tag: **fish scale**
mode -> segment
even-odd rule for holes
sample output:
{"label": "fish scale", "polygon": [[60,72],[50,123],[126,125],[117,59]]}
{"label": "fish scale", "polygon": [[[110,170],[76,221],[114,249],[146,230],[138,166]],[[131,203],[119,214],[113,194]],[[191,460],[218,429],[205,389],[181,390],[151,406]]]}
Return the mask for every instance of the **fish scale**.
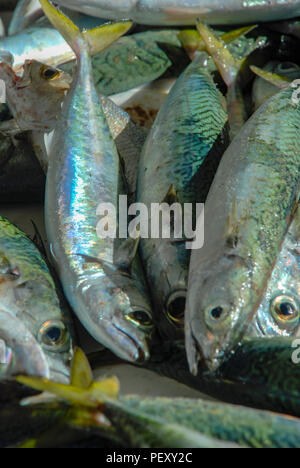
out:
{"label": "fish scale", "polygon": [[[6,219],[0,216],[0,289],[2,314],[8,314],[6,331],[2,329],[0,335],[8,345],[12,347],[15,363],[19,366],[18,360],[24,361],[23,354],[29,356],[36,354],[36,359],[32,359],[32,367],[29,358],[18,371],[33,373],[40,372],[42,363],[45,374],[42,376],[51,376],[55,380],[67,382],[69,378],[69,365],[73,350],[72,337],[73,331],[70,317],[66,309],[62,309],[56,292],[55,285],[47,266],[39,251],[26,235]],[[16,369],[12,367],[5,372],[14,373]],[[10,335],[14,336],[11,346],[10,341]],[[48,340],[48,332],[53,339]],[[5,333],[4,339],[1,333]]]}
{"label": "fish scale", "polygon": [[[149,353],[147,341],[152,330],[151,307],[147,295],[147,291],[138,259],[130,258],[136,250],[120,246],[114,235],[103,235],[103,231],[99,232],[98,227],[107,209],[107,203],[118,213],[118,198],[122,188],[121,170],[119,156],[94,83],[90,56],[91,42],[96,41],[97,47],[106,46],[129,30],[131,22],[107,25],[88,31],[81,32],[66,16],[55,8],[52,3],[46,0],[40,0],[45,12],[52,23],[57,27],[76,53],[78,61],[76,73],[70,90],[64,102],[60,123],[55,129],[51,145],[47,177],[45,210],[46,214],[46,229],[53,257],[66,295],[74,311],[87,330],[97,341],[113,350],[116,354],[130,361],[141,361],[149,358]],[[98,209],[100,205],[105,207],[102,215]]]}
{"label": "fish scale", "polygon": [[[252,320],[265,291],[271,273],[276,262],[289,226],[296,202],[299,196],[300,144],[299,120],[300,116],[300,106],[292,103],[293,88],[288,88],[273,97],[262,106],[246,124],[224,155],[207,199],[206,208],[205,241],[203,249],[193,253],[191,261],[187,313],[186,336],[187,350],[192,370],[196,372],[198,355],[195,346],[200,347],[208,366],[212,369],[218,367],[225,354],[233,350],[245,333],[249,324]],[[221,317],[215,317],[210,314],[219,312]]]}
{"label": "fish scale", "polygon": [[[137,200],[147,206],[149,214],[153,203],[161,203],[166,199],[170,185],[174,187],[176,198],[181,204],[188,203],[203,202],[215,169],[226,146],[226,133],[227,115],[223,107],[223,97],[216,87],[211,76],[203,66],[207,54],[199,54],[177,81],[160,111],[143,149],[140,163],[138,183]],[[175,244],[171,239],[150,239],[141,239],[141,248],[158,314],[158,320],[164,333],[178,333],[178,329],[168,317],[168,302],[184,300],[187,287],[187,276],[189,253],[183,242]],[[185,306],[181,302],[181,308]]]}
{"label": "fish scale", "polygon": [[211,24],[237,24],[266,21],[272,21],[296,17],[300,15],[300,2],[297,0],[228,0],[224,3],[219,0],[121,0],[108,4],[106,0],[58,0],[57,3],[63,6],[67,6],[72,9],[81,11],[101,18],[116,19],[128,18],[142,24],[163,25],[170,24],[175,25],[194,24],[197,18],[200,18]]}

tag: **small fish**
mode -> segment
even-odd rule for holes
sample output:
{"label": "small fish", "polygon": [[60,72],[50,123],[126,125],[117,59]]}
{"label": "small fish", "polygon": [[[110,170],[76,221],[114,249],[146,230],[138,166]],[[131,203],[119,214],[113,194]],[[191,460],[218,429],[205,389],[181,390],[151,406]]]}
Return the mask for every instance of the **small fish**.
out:
{"label": "small fish", "polygon": [[24,374],[41,376],[45,378],[49,376],[49,370],[46,358],[40,345],[28,328],[12,313],[4,309],[0,308],[0,351],[1,355],[0,364],[0,379],[7,379],[13,376],[24,372]]}
{"label": "small fish", "polygon": [[[223,153],[227,146],[227,114],[224,108],[224,99],[203,64],[206,60],[207,54],[200,52],[174,85],[160,110],[143,149],[139,170],[137,200],[148,208],[149,226],[151,226],[151,207],[154,203],[161,204],[165,202],[169,204],[178,203],[183,207],[184,203],[204,202],[211,181]],[[161,328],[166,334],[182,332],[184,320],[185,299],[187,292],[187,280],[190,252],[186,248],[183,232],[180,239],[174,239],[174,223],[169,222],[170,233],[169,238],[162,238],[161,230],[158,237],[141,238],[141,250],[157,312],[157,317]]]}
{"label": "small fish", "polygon": [[122,397],[121,402],[138,412],[161,418],[173,424],[178,424],[204,434],[215,439],[219,439],[245,447],[252,448],[285,448],[297,447],[300,442],[300,420],[286,416],[241,406],[220,403],[202,399],[176,398],[145,398],[133,395]]}
{"label": "small fish", "polygon": [[138,23],[153,25],[183,25],[194,24],[197,18],[205,21],[210,24],[242,24],[254,22],[276,21],[284,19],[294,18],[300,15],[300,2],[297,0],[292,1],[288,0],[284,1],[280,0],[261,0],[257,2],[250,0],[226,0],[225,4],[219,0],[122,0],[108,5],[106,0],[58,0],[57,3],[63,6],[102,18],[118,20],[125,18],[130,19]]}
{"label": "small fish", "polygon": [[[151,359],[143,364],[144,368],[181,383],[209,397],[235,405],[240,405],[281,413],[299,418],[300,414],[299,382],[300,374],[300,340],[293,337],[278,336],[274,337],[244,339],[240,345],[236,348],[234,353],[230,353],[216,373],[208,373],[204,360],[200,360],[198,376],[194,376],[189,371],[185,349],[184,340],[159,340],[153,343],[151,354]],[[103,366],[120,364],[120,361],[107,350],[89,356],[89,361],[96,370]],[[288,443],[295,444],[297,439],[291,438]],[[287,442],[286,438],[283,443]]]}
{"label": "small fish", "polygon": [[[119,398],[119,381],[113,377],[104,379],[98,382],[93,380],[92,372],[88,362],[81,350],[77,349],[72,368],[72,377],[70,385],[57,384],[48,380],[31,377],[18,377],[17,381],[40,391],[46,391],[56,396],[57,407],[61,401],[68,402],[70,409],[64,421],[79,430],[88,427],[90,434],[105,436],[123,446],[137,448],[239,448],[238,444],[223,440],[219,438],[204,434],[195,427],[191,428],[187,418],[181,422],[175,421],[163,411],[166,417],[154,415],[133,406],[129,400]],[[39,447],[47,441],[47,433],[44,437],[31,440],[31,448]],[[47,403],[45,403],[45,412],[47,415]],[[166,399],[166,405],[170,401]],[[181,416],[185,413],[183,409]]]}
{"label": "small fish", "polygon": [[[0,39],[0,50],[4,50],[10,52],[13,57],[13,68],[17,71],[19,67],[23,66],[26,60],[37,60],[51,66],[57,67],[75,59],[75,55],[73,51],[58,31],[50,25],[47,19],[42,18],[38,22],[14,35],[5,37]],[[92,28],[97,26],[103,22],[101,20],[85,16],[76,18],[79,26],[83,28]],[[91,55],[96,55],[99,51],[95,41],[91,50]]]}
{"label": "small fish", "polygon": [[[6,94],[9,107],[15,119],[6,119],[0,125],[0,130],[7,135],[15,135],[27,131],[31,132],[27,146],[31,143],[43,170],[47,173],[48,161],[47,147],[51,145],[50,141],[46,146],[44,140],[44,133],[52,132],[59,118],[66,91],[70,86],[73,77],[62,71],[34,60],[25,62],[23,77],[18,77],[8,63],[0,63],[0,76],[5,80],[7,88]],[[136,189],[138,166],[141,151],[147,135],[146,131],[133,123],[128,114],[107,97],[100,95],[100,99],[107,119],[112,136],[116,143],[118,151],[123,163],[124,173],[130,197],[134,201]],[[28,171],[32,165],[26,157],[21,166],[14,169]],[[0,160],[0,164],[6,164],[5,148],[3,148],[3,155]],[[5,141],[10,145],[11,140],[7,137]],[[32,191],[28,185],[28,195]],[[13,164],[15,157],[9,164]],[[6,174],[5,180],[9,181]],[[5,116],[6,110],[2,110]],[[22,193],[24,188],[20,187]]]}
{"label": "small fish", "polygon": [[283,244],[275,266],[262,301],[260,305],[247,335],[251,337],[256,336],[266,337],[275,336],[297,336],[299,332],[300,320],[300,210],[297,209]]}
{"label": "small fish", "polygon": [[19,363],[23,364],[23,371],[30,372],[47,377],[51,376],[54,380],[67,382],[70,370],[69,366],[72,355],[72,327],[70,319],[66,312],[61,309],[54,282],[44,261],[39,251],[23,232],[13,225],[6,218],[0,217],[0,265],[1,325],[0,337],[12,354],[8,362],[8,367],[4,373],[4,377],[20,372]]}
{"label": "small fish", "polygon": [[[70,87],[71,77],[66,73],[37,61],[27,60],[25,62],[22,76],[17,75],[9,64],[5,62],[0,63],[0,78],[6,83],[6,97],[9,108],[13,116],[13,120],[9,120],[1,123],[0,130],[7,134],[14,134],[21,133],[25,131],[32,131],[49,132],[53,130],[59,117],[61,104],[66,92]],[[42,98],[43,106],[39,105]]]}
{"label": "small fish", "polygon": [[84,326],[97,341],[113,350],[117,354],[130,361],[142,361],[149,358],[147,340],[153,329],[151,314],[151,308],[142,279],[143,276],[138,266],[139,276],[135,276],[135,264],[133,260],[137,247],[137,242],[124,244],[118,249],[114,238],[97,236],[97,228],[101,218],[97,213],[99,203],[110,203],[117,209],[121,179],[119,157],[108,126],[106,118],[93,81],[89,50],[89,42],[94,39],[105,47],[130,29],[132,23],[128,22],[103,26],[94,30],[81,32],[63,13],[58,10],[47,0],[40,0],[43,8],[50,21],[59,28],[61,33],[74,49],[78,58],[78,68],[70,90],[65,100],[60,121],[55,130],[51,147],[47,177],[46,198],[46,227],[53,257],[66,295],[75,312]]}
{"label": "small fish", "polygon": [[203,248],[193,252],[191,260],[186,315],[186,336],[187,354],[191,371],[197,374],[197,365],[202,355],[209,369],[217,369],[226,355],[233,351],[244,335],[253,319],[265,291],[286,234],[289,228],[299,194],[300,145],[299,132],[300,106],[292,101],[294,89],[290,87],[270,98],[248,121],[224,154],[206,202],[205,242]]}
{"label": "small fish", "polygon": [[[279,92],[278,87],[262,78],[258,76],[255,80],[253,85],[252,94],[252,99],[255,112],[264,102],[265,102],[276,93]],[[264,71],[272,73],[280,76],[289,78],[291,81],[296,79],[300,79],[300,69],[299,65],[291,62],[277,61],[272,61],[267,63],[263,69]]]}

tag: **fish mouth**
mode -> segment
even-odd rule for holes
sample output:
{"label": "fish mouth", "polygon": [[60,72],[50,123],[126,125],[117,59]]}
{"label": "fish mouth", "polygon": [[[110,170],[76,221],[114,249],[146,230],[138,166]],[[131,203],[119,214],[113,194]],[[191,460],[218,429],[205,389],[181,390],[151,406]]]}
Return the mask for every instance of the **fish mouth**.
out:
{"label": "fish mouth", "polygon": [[167,301],[166,306],[166,310],[168,319],[174,324],[178,327],[184,327],[184,321],[186,305],[187,291],[185,290],[177,290],[170,295]]}
{"label": "fish mouth", "polygon": [[127,330],[127,326],[122,326],[122,324],[113,324],[114,328],[120,332],[121,332],[123,336],[123,341],[125,345],[126,341],[128,345],[127,349],[123,347],[123,349],[119,348],[119,355],[124,359],[131,362],[135,362],[141,364],[149,360],[150,356],[148,346],[145,340],[141,339],[137,333],[135,337],[132,336],[131,330]]}

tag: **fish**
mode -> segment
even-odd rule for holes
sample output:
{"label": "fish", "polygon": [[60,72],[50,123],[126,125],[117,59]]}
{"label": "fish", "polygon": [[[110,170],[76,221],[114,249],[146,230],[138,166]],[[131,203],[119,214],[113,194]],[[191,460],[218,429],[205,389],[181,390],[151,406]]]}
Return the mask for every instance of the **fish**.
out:
{"label": "fish", "polygon": [[226,5],[217,0],[121,0],[113,4],[108,5],[105,0],[58,0],[57,3],[63,6],[102,18],[117,20],[126,18],[138,23],[150,25],[187,25],[194,24],[197,19],[201,19],[210,24],[216,25],[233,24],[245,24],[270,21],[275,21],[292,18],[296,18],[300,13],[300,2],[297,0],[293,1],[289,0],[284,1],[280,0],[262,0],[255,2],[248,0],[226,0]]}
{"label": "fish", "polygon": [[[216,168],[228,143],[227,115],[223,97],[217,88],[212,78],[203,65],[207,58],[207,53],[199,53],[183,74],[179,77],[161,108],[145,143],[141,157],[138,177],[137,202],[143,204],[147,209],[147,218],[149,227],[152,223],[151,214],[153,203],[159,204],[166,203],[170,206],[177,202],[182,208],[186,202],[193,204],[204,202]],[[171,223],[171,215],[169,221],[165,221],[166,226],[171,231],[167,238],[163,238],[161,229],[155,239],[151,233],[149,238],[142,234],[140,245],[143,259],[151,289],[161,333],[169,335],[183,332],[184,315],[190,252],[187,248],[183,232],[180,238],[175,235],[175,222]]]}
{"label": "fish", "polygon": [[[290,448],[298,446],[300,434],[299,427],[300,422],[298,418],[287,415],[230,404],[206,400],[202,398],[152,398],[136,395],[120,395],[120,384],[116,378],[103,379],[98,382],[93,380],[93,375],[89,364],[81,350],[77,349],[72,368],[72,378],[71,385],[58,385],[52,382],[34,378],[18,377],[18,381],[40,391],[51,392],[55,397],[50,401],[56,415],[59,409],[63,414],[62,398],[71,408],[64,420],[76,427],[89,427],[89,432],[97,431],[97,420],[102,430],[102,434],[118,442],[122,446],[139,447],[143,444],[159,444],[159,447],[166,446],[176,434],[176,427],[181,427],[182,443],[188,443],[189,431],[203,438],[202,442],[208,445],[217,441],[221,444],[232,444],[236,447],[261,448]],[[256,357],[260,355],[255,352],[255,360],[251,359],[251,352],[257,348],[257,340],[245,344],[244,359],[248,358],[247,367],[247,381],[255,376]],[[45,414],[50,403],[43,394],[38,397],[27,398],[21,406],[26,409],[35,408],[43,415],[42,408],[44,407]],[[272,339],[272,345],[260,346],[259,352],[263,351],[263,356],[268,364],[267,350],[279,350],[277,340],[277,348]],[[35,439],[31,442],[35,448],[46,442],[44,436],[44,440]],[[225,387],[234,389],[234,381],[224,381]],[[180,442],[175,436],[172,447],[177,447]],[[171,430],[168,437],[164,430],[167,424]],[[153,426],[151,442],[147,431]],[[134,422],[139,431],[130,430]],[[178,367],[173,354],[173,369]],[[253,389],[251,386],[244,389],[250,393]],[[263,364],[256,367],[263,371]],[[220,380],[215,382],[222,389]],[[276,380],[276,372],[272,371],[272,375]],[[260,377],[268,375],[265,371]],[[293,368],[289,364],[289,372]]]}
{"label": "fish", "polygon": [[[1,330],[0,334],[6,348],[11,351],[13,357],[8,362],[8,369],[3,372],[3,378],[24,370],[45,377],[51,376],[56,381],[67,382],[70,376],[70,361],[72,357],[74,337],[71,319],[67,309],[61,307],[54,281],[40,252],[26,235],[1,215],[0,220],[0,283],[1,305]],[[18,368],[18,361],[24,362],[24,367]],[[16,362],[17,368],[10,364]]]}
{"label": "fish", "polygon": [[[0,39],[0,50],[9,51],[13,57],[13,66],[16,73],[19,68],[23,66],[26,60],[36,60],[44,63],[49,66],[58,67],[63,64],[76,59],[73,51],[69,46],[60,33],[51,25],[47,19],[42,18],[40,20],[16,34]],[[101,20],[85,16],[83,17],[80,16],[75,19],[79,26],[83,28],[87,27],[92,28],[104,23]],[[97,43],[94,43],[94,47],[91,51],[92,55],[96,55],[99,51],[97,47]]]}
{"label": "fish", "polygon": [[53,259],[66,295],[74,311],[84,326],[95,339],[129,361],[142,361],[149,358],[149,353],[147,341],[153,330],[151,306],[142,279],[143,275],[138,267],[139,274],[135,276],[135,267],[138,263],[133,262],[137,248],[137,241],[129,239],[117,248],[117,239],[98,235],[99,219],[99,204],[109,203],[117,207],[121,179],[119,157],[108,126],[92,77],[88,42],[93,38],[104,46],[126,33],[131,27],[131,21],[103,26],[95,30],[81,32],[62,12],[58,10],[47,0],[41,0],[44,12],[74,49],[78,57],[78,69],[70,90],[64,103],[60,121],[55,130],[51,146],[47,176],[45,209],[47,234]]}
{"label": "fish", "polygon": [[[74,428],[81,429],[89,427],[89,434],[105,436],[123,446],[137,448],[162,448],[166,447],[175,448],[239,448],[238,444],[226,441],[206,435],[186,425],[173,422],[170,417],[161,418],[142,411],[127,403],[125,399],[119,398],[119,381],[115,378],[105,378],[98,382],[94,381],[90,366],[82,351],[77,348],[72,368],[72,376],[71,385],[57,384],[45,379],[31,378],[20,376],[16,380],[37,390],[49,392],[56,396],[55,402],[66,401],[70,404],[70,409],[64,421]],[[37,438],[27,442],[33,448],[41,447],[41,443],[45,442],[45,436],[43,441]],[[30,402],[34,406],[34,397]]]}
{"label": "fish", "polygon": [[196,374],[199,360],[202,355],[210,371],[217,369],[226,355],[234,350],[244,335],[255,314],[264,294],[271,273],[278,258],[282,244],[291,222],[299,195],[299,176],[300,162],[298,121],[300,109],[298,104],[293,102],[294,88],[288,87],[268,100],[248,121],[224,154],[208,196],[205,208],[205,238],[204,247],[192,253],[189,276],[189,284],[186,313],[186,349],[191,372]]}
{"label": "fish", "polygon": [[[0,75],[6,84],[6,96],[8,105],[14,119],[6,117],[7,108],[3,110],[5,121],[0,124],[0,130],[5,134],[4,141],[10,143],[9,135],[17,136],[25,131],[30,132],[29,141],[26,146],[29,152],[30,143],[36,155],[45,174],[47,173],[48,163],[48,149],[51,144],[51,135],[46,145],[44,140],[45,134],[53,131],[59,118],[66,91],[70,88],[73,78],[67,73],[57,68],[51,67],[35,60],[30,60],[25,63],[22,77],[17,76],[10,65],[5,62],[0,65]],[[147,135],[145,130],[132,122],[128,114],[111,100],[103,95],[99,95],[108,124],[122,161],[129,197],[135,201],[138,166],[141,151]],[[28,157],[21,165],[13,168],[18,171],[27,171],[32,166]],[[2,164],[6,164],[5,148],[0,160]],[[36,185],[41,187],[40,173]],[[6,184],[10,183],[6,172],[5,176]],[[28,185],[28,196],[32,191]],[[20,143],[16,145],[21,153]],[[9,157],[10,165],[14,164],[14,158],[11,162]],[[22,193],[24,188],[20,187]],[[7,194],[8,198],[12,194]]]}
{"label": "fish", "polygon": [[[253,84],[252,93],[252,98],[254,110],[255,111],[265,102],[276,93],[279,91],[278,87],[269,83],[264,79],[257,76]],[[300,66],[294,63],[287,61],[271,61],[266,64],[263,70],[277,75],[291,79],[291,81],[300,78]]]}
{"label": "fish", "polygon": [[[190,61],[177,36],[179,32],[178,30],[162,30],[160,31],[146,31],[121,38],[114,44],[110,45],[107,49],[93,55],[92,62],[94,78],[98,91],[106,96],[110,96],[139,86],[150,82],[166,74],[178,77]],[[42,20],[13,35],[0,40],[0,48],[10,52],[13,57],[13,67],[17,74],[26,60],[35,60],[57,68],[61,67],[63,71],[72,74],[76,67],[75,54],[57,30],[44,20]],[[81,26],[87,29],[90,22],[88,16],[75,22]]]}
{"label": "fish", "polygon": [[45,377],[49,376],[47,361],[40,345],[30,331],[14,314],[1,307],[0,312],[0,380],[7,379],[13,375],[21,373]]}
{"label": "fish", "polygon": [[[256,337],[245,337],[233,353],[228,355],[217,371],[208,373],[204,360],[200,360],[197,377],[190,373],[183,339],[168,340],[158,337],[153,343],[150,360],[144,363],[141,367],[185,385],[199,392],[207,397],[231,404],[270,411],[295,417],[300,418],[299,391],[299,374],[300,342],[299,338],[282,336]],[[103,366],[113,366],[122,362],[108,350],[88,354],[89,361],[93,369],[97,369],[97,374]]]}
{"label": "fish", "polygon": [[[6,100],[12,115],[13,119],[1,123],[0,130],[5,133],[13,135],[27,131],[31,131],[48,132],[52,131],[56,124],[60,114],[60,106],[67,90],[69,90],[72,79],[68,74],[58,69],[49,66],[35,60],[26,60],[23,69],[22,76],[17,76],[11,65],[5,62],[0,63],[0,78],[5,82],[6,88]],[[42,98],[43,102],[42,106],[38,104]]]}
{"label": "fish", "polygon": [[300,213],[298,208],[282,245],[282,247],[262,301],[247,334],[247,337],[294,336],[298,336],[300,323],[300,298],[299,294],[300,290],[299,278],[300,260]]}
{"label": "fish", "polygon": [[176,398],[147,398],[131,395],[120,398],[123,404],[136,411],[149,415],[162,418],[170,423],[180,425],[201,433],[216,440],[220,439],[226,442],[238,444],[239,446],[251,448],[290,448],[299,446],[300,423],[298,419],[265,411],[247,408],[242,406],[226,404],[202,399]]}

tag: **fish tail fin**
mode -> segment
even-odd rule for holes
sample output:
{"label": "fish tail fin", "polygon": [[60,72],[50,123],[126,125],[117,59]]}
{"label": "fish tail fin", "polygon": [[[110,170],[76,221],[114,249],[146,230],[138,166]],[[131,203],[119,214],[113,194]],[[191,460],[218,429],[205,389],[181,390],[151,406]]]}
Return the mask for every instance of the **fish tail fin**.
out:
{"label": "fish tail fin", "polygon": [[[197,20],[197,28],[205,44],[205,49],[212,57],[224,81],[228,87],[231,87],[234,83],[238,74],[242,64],[241,61],[238,61],[233,57],[222,38],[218,37],[210,27],[203,23]],[[234,35],[235,40],[238,36]]]}
{"label": "fish tail fin", "polygon": [[127,21],[103,25],[91,30],[85,30],[81,31],[62,11],[55,7],[50,0],[40,0],[43,9],[45,14],[54,27],[60,32],[66,41],[74,51],[77,56],[80,56],[81,48],[83,43],[87,44],[91,55],[99,53],[124,34],[131,28],[133,22]]}
{"label": "fish tail fin", "polygon": [[258,67],[254,66],[250,66],[251,71],[259,77],[272,84],[280,89],[284,89],[289,87],[293,81],[293,80],[287,77],[285,77],[266,71]]}
{"label": "fish tail fin", "polygon": [[[199,32],[193,29],[188,29],[178,32],[178,38],[184,48],[192,60],[197,51],[206,51],[206,46],[205,42],[201,36]],[[228,32],[221,35],[220,38],[224,43],[226,45],[230,44],[241,37],[247,34],[257,27],[255,24],[250,26],[245,26]]]}

